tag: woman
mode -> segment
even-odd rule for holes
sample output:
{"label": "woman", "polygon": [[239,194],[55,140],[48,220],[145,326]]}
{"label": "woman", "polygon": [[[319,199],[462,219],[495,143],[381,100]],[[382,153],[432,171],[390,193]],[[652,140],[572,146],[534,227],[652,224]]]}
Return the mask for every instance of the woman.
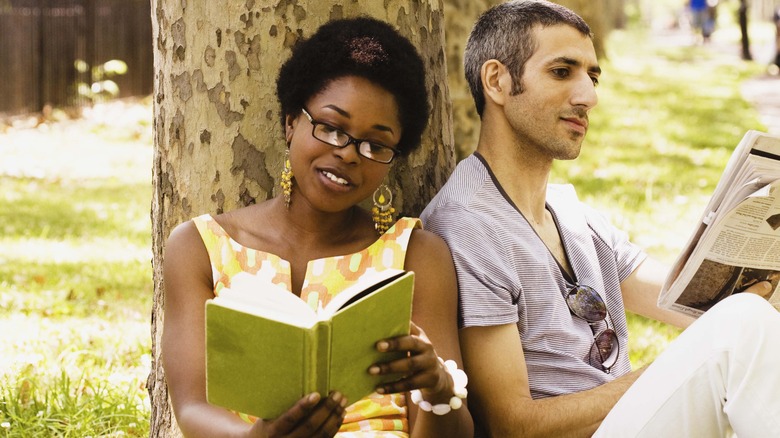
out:
{"label": "woman", "polygon": [[[417,219],[403,218],[392,224],[387,200],[391,197],[382,183],[387,176],[393,159],[418,147],[429,113],[422,61],[412,45],[385,23],[366,18],[333,21],[321,27],[310,39],[300,42],[280,71],[277,86],[288,156],[281,180],[283,194],[267,201],[213,217],[205,215],[179,225],[167,240],[164,262],[164,277],[166,290],[163,359],[173,407],[178,423],[186,436],[332,436],[339,431],[341,436],[444,436],[472,436],[473,426],[467,408],[458,401],[466,393],[438,357],[461,364],[456,325],[457,286],[450,254],[442,240],[421,229]],[[277,419],[248,422],[235,414],[206,402],[204,352],[204,302],[226,285],[238,270],[245,276],[246,269],[236,267],[247,252],[269,262],[276,282],[316,307],[352,280],[317,277],[323,267],[359,263],[361,267],[400,268],[416,272],[411,335],[377,341],[378,350],[408,352],[406,358],[373,366],[366,371],[376,374],[402,373],[405,378],[380,385],[375,394],[361,400],[345,400],[340,393],[306,395]],[[371,214],[356,204],[372,196],[377,207]],[[312,270],[313,259],[320,268]]]}

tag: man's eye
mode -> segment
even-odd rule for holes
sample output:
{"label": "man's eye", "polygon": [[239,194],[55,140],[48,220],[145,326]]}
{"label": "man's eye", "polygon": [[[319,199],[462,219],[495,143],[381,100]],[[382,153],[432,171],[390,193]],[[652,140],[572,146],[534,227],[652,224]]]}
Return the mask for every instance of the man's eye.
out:
{"label": "man's eye", "polygon": [[591,79],[595,87],[596,86],[599,84],[599,78],[594,76],[592,76]]}
{"label": "man's eye", "polygon": [[568,77],[569,73],[569,70],[564,68],[557,68],[552,70],[553,75],[560,78],[564,78]]}

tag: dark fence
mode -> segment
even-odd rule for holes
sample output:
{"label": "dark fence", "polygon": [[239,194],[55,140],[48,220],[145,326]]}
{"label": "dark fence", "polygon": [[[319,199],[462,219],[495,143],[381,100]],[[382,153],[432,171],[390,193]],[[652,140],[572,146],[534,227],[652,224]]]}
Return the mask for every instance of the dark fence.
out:
{"label": "dark fence", "polygon": [[[78,83],[84,84],[89,88],[93,83],[106,78],[92,68],[114,59],[127,63],[127,73],[108,78],[118,85],[119,97],[125,97],[151,94],[153,86],[153,54],[150,7],[150,0],[0,0],[0,113],[14,114],[39,111],[47,104],[57,107],[78,106],[90,102],[91,97],[78,93]],[[77,61],[90,67],[79,71],[76,66]]]}

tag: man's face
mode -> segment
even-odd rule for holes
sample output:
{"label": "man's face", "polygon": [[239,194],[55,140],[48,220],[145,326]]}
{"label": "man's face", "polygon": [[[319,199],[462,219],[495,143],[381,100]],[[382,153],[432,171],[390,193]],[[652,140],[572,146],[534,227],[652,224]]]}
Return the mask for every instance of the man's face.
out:
{"label": "man's face", "polygon": [[524,92],[510,98],[505,107],[506,115],[515,133],[518,144],[527,153],[536,153],[543,157],[554,159],[573,159],[577,157],[588,127],[588,111],[598,103],[595,88],[600,72],[592,40],[567,24],[549,27],[537,27],[534,34],[539,47],[526,63],[522,81]]}

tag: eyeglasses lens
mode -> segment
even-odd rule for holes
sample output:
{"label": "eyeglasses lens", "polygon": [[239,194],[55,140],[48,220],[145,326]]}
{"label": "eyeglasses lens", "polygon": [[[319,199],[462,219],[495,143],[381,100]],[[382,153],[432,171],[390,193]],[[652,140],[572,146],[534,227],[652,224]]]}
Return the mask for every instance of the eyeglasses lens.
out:
{"label": "eyeglasses lens", "polygon": [[345,146],[350,139],[342,132],[323,124],[314,124],[313,136],[319,140],[334,146],[341,147]]}
{"label": "eyeglasses lens", "polygon": [[589,355],[589,361],[592,366],[600,365],[605,371],[609,372],[609,369],[616,363],[619,351],[619,344],[617,336],[614,330],[610,329],[606,329],[598,334],[596,336]]}
{"label": "eyeglasses lens", "polygon": [[391,161],[394,156],[395,152],[391,149],[365,141],[360,143],[359,148],[360,154],[368,158],[381,162],[385,163]]}
{"label": "eyeglasses lens", "polygon": [[577,316],[591,323],[601,321],[605,319],[607,313],[605,304],[602,298],[595,290],[588,286],[577,285],[570,290],[566,298],[567,303],[571,311]]}

